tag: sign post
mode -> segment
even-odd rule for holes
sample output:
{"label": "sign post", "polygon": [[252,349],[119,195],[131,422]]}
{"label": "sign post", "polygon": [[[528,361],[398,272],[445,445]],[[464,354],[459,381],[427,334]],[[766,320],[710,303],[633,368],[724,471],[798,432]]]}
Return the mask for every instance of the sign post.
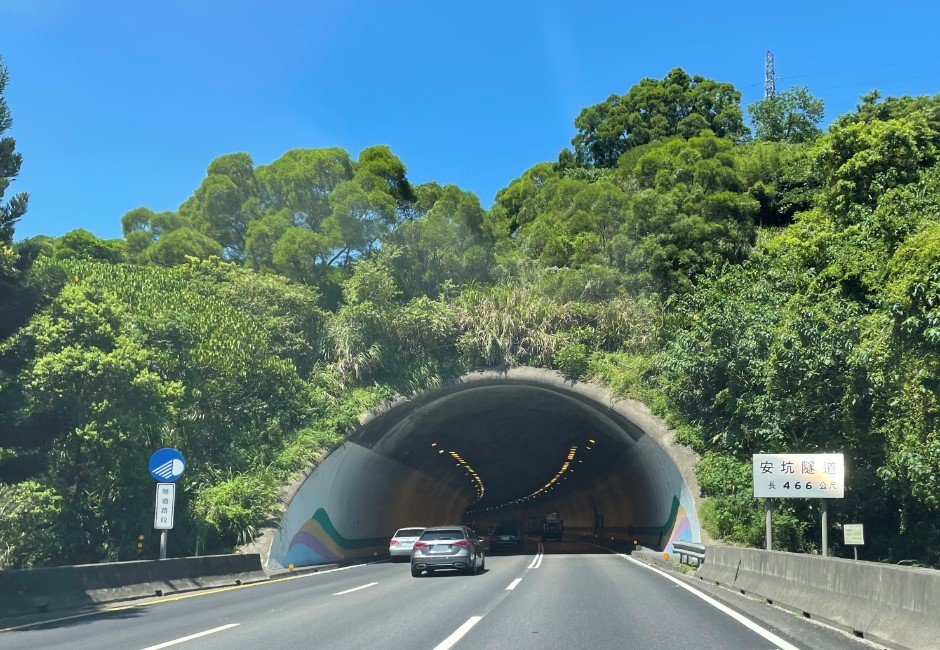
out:
{"label": "sign post", "polygon": [[170,448],[164,448],[154,452],[150,459],[149,468],[151,475],[158,481],[156,491],[154,521],[154,528],[161,531],[160,550],[160,559],[167,559],[167,531],[173,528],[175,501],[175,481],[185,472],[185,460],[178,450]]}
{"label": "sign post", "polygon": [[752,459],[754,498],[765,498],[766,522],[766,550],[772,550],[770,498],[821,498],[822,556],[828,557],[828,499],[844,499],[844,455],[840,454],[753,454]]}
{"label": "sign post", "polygon": [[864,544],[864,535],[863,524],[843,524],[844,544],[853,546],[854,558],[857,562],[858,558],[857,547]]}

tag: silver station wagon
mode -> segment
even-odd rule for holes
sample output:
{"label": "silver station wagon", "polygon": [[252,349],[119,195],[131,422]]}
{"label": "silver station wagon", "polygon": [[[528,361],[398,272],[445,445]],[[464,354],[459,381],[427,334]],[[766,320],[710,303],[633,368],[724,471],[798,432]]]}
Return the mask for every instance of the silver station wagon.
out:
{"label": "silver station wagon", "polygon": [[389,555],[392,562],[402,562],[406,561],[410,558],[413,546],[425,529],[422,527],[409,527],[397,530],[391,538],[389,544]]}

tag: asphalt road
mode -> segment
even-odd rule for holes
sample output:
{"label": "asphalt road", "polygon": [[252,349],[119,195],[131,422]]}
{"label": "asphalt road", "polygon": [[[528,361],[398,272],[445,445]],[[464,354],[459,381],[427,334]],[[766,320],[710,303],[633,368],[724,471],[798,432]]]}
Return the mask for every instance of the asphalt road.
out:
{"label": "asphalt road", "polygon": [[873,647],[846,635],[731,592],[652,568],[637,559],[608,552],[585,542],[529,542],[522,553],[486,557],[486,571],[476,577],[446,573],[412,578],[408,564],[375,563],[249,585],[183,595],[110,608],[105,611],[0,632],[0,648],[39,648],[160,650],[164,648],[234,649],[245,648],[272,650],[304,648],[442,650],[449,648],[544,649],[553,648],[646,648],[852,650]]}

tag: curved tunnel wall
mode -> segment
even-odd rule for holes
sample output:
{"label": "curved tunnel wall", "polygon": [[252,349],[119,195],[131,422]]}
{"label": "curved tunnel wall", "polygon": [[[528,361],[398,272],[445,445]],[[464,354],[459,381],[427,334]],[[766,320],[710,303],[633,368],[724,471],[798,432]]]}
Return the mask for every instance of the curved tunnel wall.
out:
{"label": "curved tunnel wall", "polygon": [[[666,550],[675,540],[702,541],[695,503],[699,491],[692,469],[696,457],[689,449],[673,444],[670,430],[641,404],[628,400],[619,401],[597,386],[567,381],[556,372],[530,368],[472,373],[456,383],[367,415],[361,426],[311,472],[292,496],[267,555],[269,569],[369,558],[386,553],[389,537],[398,527],[452,524],[472,519],[477,525],[512,519],[524,524],[551,511],[559,512],[569,533],[637,540],[645,546]],[[492,503],[480,499],[480,485],[486,486],[485,497],[531,494],[532,484],[559,472],[558,449],[565,453],[571,448],[577,463],[550,490],[518,503]]]}

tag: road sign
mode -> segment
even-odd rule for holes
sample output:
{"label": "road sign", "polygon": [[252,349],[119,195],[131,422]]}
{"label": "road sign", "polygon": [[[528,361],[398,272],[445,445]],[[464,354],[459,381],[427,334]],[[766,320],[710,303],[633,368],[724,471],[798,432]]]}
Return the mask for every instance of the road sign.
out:
{"label": "road sign", "polygon": [[844,498],[844,454],[753,454],[753,474],[754,496],[760,498],[808,498],[839,499]]}
{"label": "road sign", "polygon": [[845,545],[853,545],[857,546],[864,545],[864,539],[863,524],[843,524],[844,541]]}
{"label": "road sign", "polygon": [[149,462],[149,470],[151,474],[157,481],[164,482],[173,482],[180,478],[185,469],[185,460],[181,453],[177,450],[172,448],[162,448],[153,453]]}
{"label": "road sign", "polygon": [[154,520],[154,528],[161,530],[168,530],[173,528],[175,500],[175,483],[158,483],[156,491],[155,511]]}

